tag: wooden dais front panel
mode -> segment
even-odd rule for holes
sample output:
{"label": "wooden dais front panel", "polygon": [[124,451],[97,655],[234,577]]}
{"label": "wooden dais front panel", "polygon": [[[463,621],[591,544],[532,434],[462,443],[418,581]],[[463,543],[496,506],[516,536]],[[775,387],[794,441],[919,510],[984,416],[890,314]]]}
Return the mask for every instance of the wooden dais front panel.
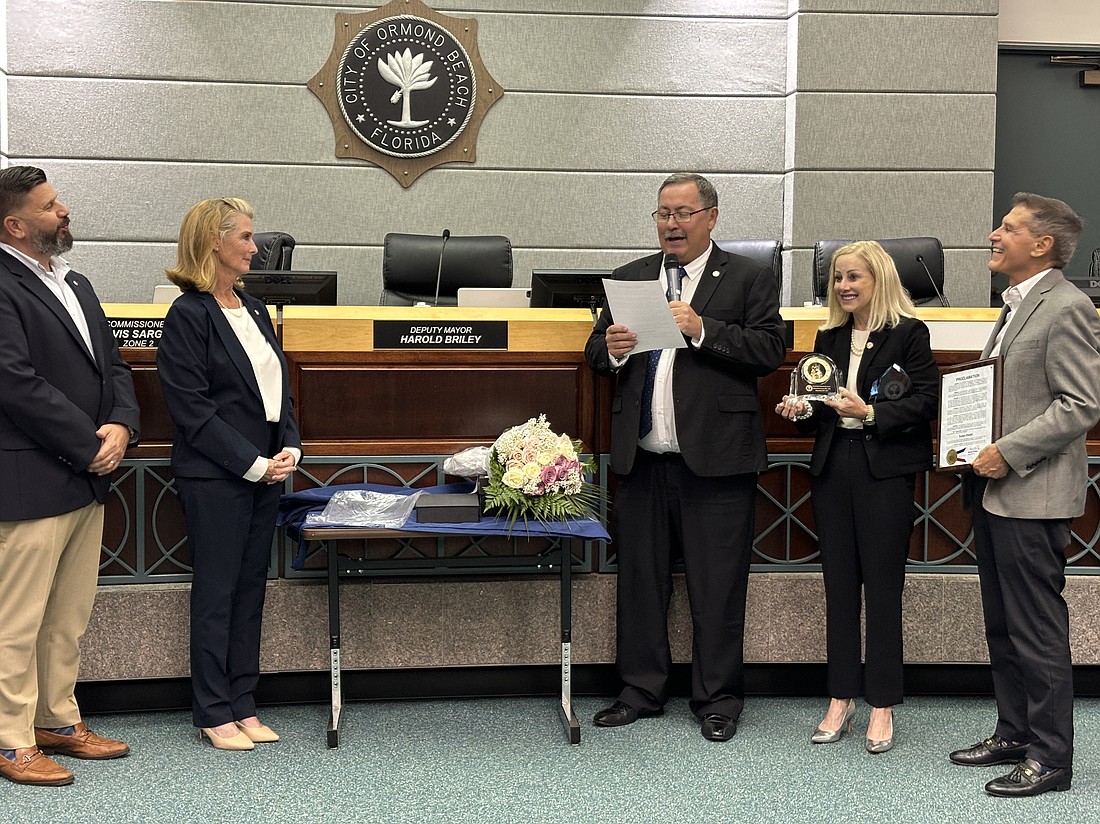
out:
{"label": "wooden dais front panel", "polygon": [[583,440],[590,448],[595,443],[594,378],[581,356],[550,353],[373,353],[289,353],[302,437],[313,454],[422,454],[443,453],[495,440],[504,430],[544,413],[554,430]]}

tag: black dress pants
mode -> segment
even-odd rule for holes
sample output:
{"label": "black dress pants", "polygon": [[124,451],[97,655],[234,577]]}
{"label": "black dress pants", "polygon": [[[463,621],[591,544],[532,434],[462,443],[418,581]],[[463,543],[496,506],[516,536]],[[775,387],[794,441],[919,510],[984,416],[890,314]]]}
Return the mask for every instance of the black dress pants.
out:
{"label": "black dress pants", "polygon": [[619,699],[639,710],[656,711],[666,703],[671,662],[667,618],[672,587],[671,566],[678,549],[683,555],[693,628],[691,710],[698,716],[717,712],[737,719],[744,704],[743,651],[745,604],[753,535],[757,475],[753,473],[718,477],[700,477],[691,472],[679,454],[658,455],[639,449],[632,472],[619,477],[613,512],[618,559],[617,594],[617,666],[625,686]]}
{"label": "black dress pants", "polygon": [[973,509],[976,551],[987,639],[998,714],[996,734],[1007,740],[1030,742],[1028,756],[1048,767],[1071,767],[1073,748],[1073,688],[1067,605],[1062,594],[1065,583],[1065,549],[1070,539],[1070,520],[1009,519],[989,512],[979,503]]}
{"label": "black dress pants", "polygon": [[[814,516],[819,542],[826,599],[827,626],[828,692],[834,698],[848,698],[863,695],[873,707],[887,707],[903,702],[902,595],[906,563],[914,519],[914,474],[878,480],[871,474],[861,430],[836,429],[823,470],[812,482]],[[866,612],[866,657],[861,655],[861,588]]]}
{"label": "black dress pants", "polygon": [[213,727],[257,714],[253,694],[258,682],[261,623],[278,501],[283,488],[281,484],[250,483],[243,480],[176,477],[176,483],[186,519],[193,556],[190,627],[191,673],[193,697],[193,722],[196,727]]}

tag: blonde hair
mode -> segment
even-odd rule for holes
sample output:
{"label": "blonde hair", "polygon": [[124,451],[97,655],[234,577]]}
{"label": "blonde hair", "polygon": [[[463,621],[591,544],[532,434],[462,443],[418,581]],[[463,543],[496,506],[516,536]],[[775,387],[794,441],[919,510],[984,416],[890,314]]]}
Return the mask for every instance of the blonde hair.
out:
{"label": "blonde hair", "polygon": [[238,214],[253,219],[254,211],[250,204],[242,199],[229,197],[203,200],[193,206],[184,217],[179,233],[177,247],[177,262],[175,268],[164,270],[167,278],[182,289],[211,292],[217,283],[215,246],[226,238],[236,225]]}
{"label": "blonde hair", "polygon": [[902,285],[894,261],[877,241],[855,241],[840,248],[834,253],[830,262],[827,305],[829,310],[828,320],[819,328],[825,330],[843,326],[848,323],[851,314],[843,309],[835,292],[835,279],[834,274],[837,261],[840,257],[853,254],[859,256],[867,266],[874,281],[874,290],[871,297],[868,327],[869,331],[878,331],[887,326],[896,326],[902,317],[915,317],[915,308],[907,292]]}

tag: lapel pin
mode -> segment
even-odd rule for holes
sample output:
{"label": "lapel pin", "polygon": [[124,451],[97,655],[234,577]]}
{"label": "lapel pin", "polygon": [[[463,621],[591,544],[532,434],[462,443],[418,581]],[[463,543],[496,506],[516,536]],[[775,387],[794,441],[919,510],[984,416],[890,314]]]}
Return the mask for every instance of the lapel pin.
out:
{"label": "lapel pin", "polygon": [[874,347],[874,345],[873,341],[868,341],[867,345],[866,343],[866,349],[870,349]]}
{"label": "lapel pin", "polygon": [[711,276],[716,278],[720,276],[720,271],[716,270],[711,273]]}

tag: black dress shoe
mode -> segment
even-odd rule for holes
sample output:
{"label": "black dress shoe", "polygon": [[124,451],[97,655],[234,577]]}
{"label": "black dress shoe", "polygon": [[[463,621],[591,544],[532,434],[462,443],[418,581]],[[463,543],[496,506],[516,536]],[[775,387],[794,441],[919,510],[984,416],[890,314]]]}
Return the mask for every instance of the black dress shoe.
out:
{"label": "black dress shoe", "polygon": [[973,745],[968,748],[955,751],[949,754],[950,760],[957,764],[971,766],[985,766],[1009,763],[1018,763],[1026,757],[1029,745],[1025,743],[1006,741],[995,734],[983,741]]}
{"label": "black dress shoe", "polygon": [[737,727],[736,720],[728,716],[717,713],[710,713],[703,716],[701,731],[704,738],[714,741],[727,741],[735,735]]}
{"label": "black dress shoe", "polygon": [[1060,792],[1070,790],[1072,780],[1072,768],[1046,768],[1032,759],[1026,759],[1016,765],[1010,773],[987,783],[984,790],[991,795],[1005,797],[1025,797],[1038,795],[1050,791]]}
{"label": "black dress shoe", "polygon": [[614,727],[632,724],[640,718],[659,716],[663,714],[663,708],[655,711],[639,710],[617,699],[612,705],[596,713],[593,719],[594,725],[604,727]]}

